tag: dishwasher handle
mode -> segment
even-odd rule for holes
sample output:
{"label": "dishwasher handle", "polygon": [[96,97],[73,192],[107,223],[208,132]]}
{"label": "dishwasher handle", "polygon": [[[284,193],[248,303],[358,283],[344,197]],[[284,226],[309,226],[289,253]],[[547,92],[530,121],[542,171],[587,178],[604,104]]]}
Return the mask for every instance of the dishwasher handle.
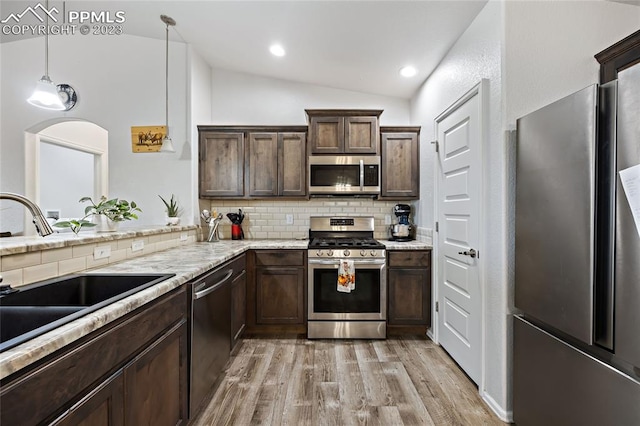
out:
{"label": "dishwasher handle", "polygon": [[229,269],[225,276],[221,280],[214,284],[209,286],[204,285],[197,288],[193,296],[193,299],[196,300],[201,298],[211,293],[217,289],[230,279],[229,278],[233,275],[233,269]]}

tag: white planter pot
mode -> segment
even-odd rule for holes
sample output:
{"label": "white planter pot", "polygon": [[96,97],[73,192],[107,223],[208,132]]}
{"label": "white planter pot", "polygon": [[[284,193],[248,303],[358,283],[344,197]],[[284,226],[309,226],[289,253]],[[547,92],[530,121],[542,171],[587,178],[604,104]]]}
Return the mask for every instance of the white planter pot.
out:
{"label": "white planter pot", "polygon": [[103,215],[93,215],[93,219],[97,226],[96,232],[114,232],[118,231],[119,225],[120,222],[116,222],[109,219]]}
{"label": "white planter pot", "polygon": [[180,220],[180,218],[178,217],[167,217],[166,216],[165,221],[168,226],[175,226],[179,224]]}

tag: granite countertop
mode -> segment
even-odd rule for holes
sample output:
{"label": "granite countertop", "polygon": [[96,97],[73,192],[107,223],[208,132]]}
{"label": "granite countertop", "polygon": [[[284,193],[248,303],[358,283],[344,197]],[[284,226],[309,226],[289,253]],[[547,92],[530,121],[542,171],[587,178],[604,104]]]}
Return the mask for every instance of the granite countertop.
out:
{"label": "granite countertop", "polygon": [[77,245],[113,241],[121,239],[141,237],[166,233],[185,231],[197,229],[196,225],[155,226],[124,228],[117,232],[101,233],[89,231],[81,233],[77,236],[71,232],[56,233],[43,237],[37,235],[29,236],[19,236],[4,238],[0,238],[0,256],[16,254]]}
{"label": "granite countertop", "polygon": [[252,240],[234,241],[229,240],[216,243],[196,243],[108,265],[88,271],[86,273],[130,273],[143,274],[172,273],[177,275],[169,279],[55,329],[15,347],[0,353],[0,380],[17,371],[94,331],[108,323],[121,317],[143,305],[178,287],[186,282],[250,249],[306,249],[308,244],[307,240]]}
{"label": "granite countertop", "polygon": [[[172,273],[176,276],[162,282],[78,319],[15,347],[0,353],[0,380],[40,359],[98,329],[106,324],[119,318],[215,267],[250,249],[307,249],[308,240],[244,240],[240,241],[224,240],[216,243],[201,242],[119,262],[88,271],[86,273],[128,273],[147,274]],[[389,249],[396,250],[403,249],[407,250],[428,249],[432,246],[417,241],[407,242],[380,241]],[[181,227],[167,228],[173,232]],[[183,227],[187,230],[195,227]]]}
{"label": "granite countertop", "polygon": [[402,242],[397,241],[381,240],[377,240],[384,244],[387,250],[421,250],[432,249],[432,246],[426,243],[417,240]]}

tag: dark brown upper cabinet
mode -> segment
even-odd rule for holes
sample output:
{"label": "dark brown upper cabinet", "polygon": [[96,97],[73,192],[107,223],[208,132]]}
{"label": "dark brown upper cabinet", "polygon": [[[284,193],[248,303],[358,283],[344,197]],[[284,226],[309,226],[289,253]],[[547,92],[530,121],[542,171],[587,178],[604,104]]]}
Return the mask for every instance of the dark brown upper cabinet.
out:
{"label": "dark brown upper cabinet", "polygon": [[640,63],[640,30],[627,37],[595,55],[596,60],[601,64],[600,71],[600,83],[604,84],[617,78],[618,72],[630,67],[636,64]]}
{"label": "dark brown upper cabinet", "polygon": [[235,131],[200,131],[199,142],[199,198],[236,197],[244,197],[244,133]]}
{"label": "dark brown upper cabinet", "polygon": [[419,139],[420,127],[381,127],[381,190],[380,199],[393,199],[402,200],[419,199],[420,168],[419,163]]}
{"label": "dark brown upper cabinet", "polygon": [[248,157],[246,174],[248,177],[250,197],[270,197],[274,196],[291,197],[303,197],[307,195],[306,176],[306,134],[302,132],[270,132],[268,133],[249,133],[248,146]]}
{"label": "dark brown upper cabinet", "polygon": [[383,110],[306,110],[309,126],[309,147],[310,154],[353,154],[357,155],[366,154],[379,154],[379,117]]}
{"label": "dark brown upper cabinet", "polygon": [[200,198],[242,198],[285,197],[298,198],[307,196],[306,174],[307,170],[306,136],[307,126],[198,126],[200,138],[199,167],[199,178]]}

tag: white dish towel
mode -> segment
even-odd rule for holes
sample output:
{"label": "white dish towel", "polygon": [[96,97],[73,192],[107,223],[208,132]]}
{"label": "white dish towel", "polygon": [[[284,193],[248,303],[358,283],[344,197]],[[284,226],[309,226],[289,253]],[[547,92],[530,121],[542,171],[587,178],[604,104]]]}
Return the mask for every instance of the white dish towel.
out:
{"label": "white dish towel", "polygon": [[353,290],[355,290],[355,269],[353,260],[343,259],[339,261],[338,275],[337,286],[337,291],[349,293]]}

